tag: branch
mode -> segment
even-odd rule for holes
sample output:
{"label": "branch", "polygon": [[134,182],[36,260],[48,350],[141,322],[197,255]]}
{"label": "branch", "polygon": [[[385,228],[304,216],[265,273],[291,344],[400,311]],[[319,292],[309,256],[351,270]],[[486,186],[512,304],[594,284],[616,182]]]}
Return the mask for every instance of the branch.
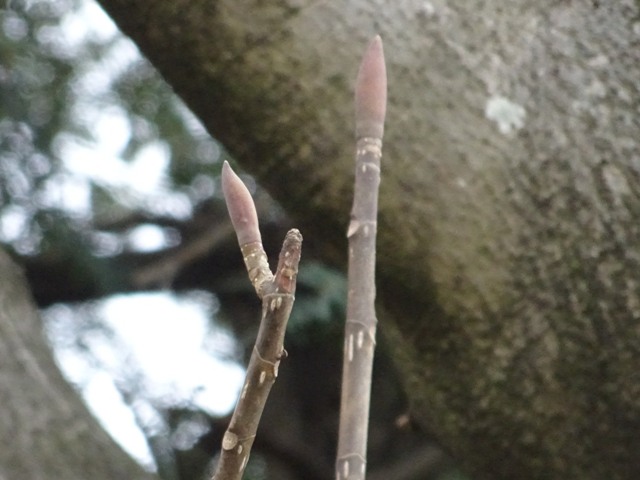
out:
{"label": "branch", "polygon": [[226,161],[223,166],[222,179],[223,190],[232,222],[234,226],[249,275],[258,295],[262,300],[262,317],[258,334],[248,367],[244,385],[228,428],[223,437],[221,454],[213,480],[240,480],[247,464],[260,419],[269,393],[277,375],[280,361],[286,354],[283,343],[286,327],[294,300],[298,267],[301,251],[302,235],[295,228],[288,232],[284,241],[275,275],[270,271],[261,240],[254,203],[245,186]]}
{"label": "branch", "polygon": [[377,35],[370,43],[362,61],[357,77],[355,98],[356,110],[356,160],[354,197],[350,223],[347,234],[349,242],[348,291],[347,318],[345,328],[345,335],[340,422],[336,472],[336,480],[349,480],[364,479],[366,471],[366,453],[372,369],[374,352],[377,320],[375,313],[375,259],[378,193],[382,139],[386,106],[386,71],[381,39]]}
{"label": "branch", "polygon": [[171,285],[178,273],[196,260],[203,257],[229,238],[232,231],[231,225],[225,223],[214,225],[200,233],[193,239],[182,244],[174,250],[167,253],[156,260],[133,271],[130,278],[133,287],[139,289],[148,289],[159,285],[163,286]]}

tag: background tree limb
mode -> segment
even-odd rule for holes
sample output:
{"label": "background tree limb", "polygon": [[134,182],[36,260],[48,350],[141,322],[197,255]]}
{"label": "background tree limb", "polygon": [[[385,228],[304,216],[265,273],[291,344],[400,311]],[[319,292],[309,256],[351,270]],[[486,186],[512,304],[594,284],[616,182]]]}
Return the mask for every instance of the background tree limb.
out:
{"label": "background tree limb", "polygon": [[77,394],[60,374],[43,335],[41,322],[31,299],[22,273],[5,252],[0,249],[0,270],[2,277],[0,284],[0,360],[2,367],[0,378],[0,400],[4,414],[0,416],[0,431],[4,442],[16,444],[0,450],[0,478],[12,479],[19,478],[38,480],[61,478],[72,480],[85,480],[89,478],[129,478],[137,480],[151,480],[157,477],[144,471],[130,456],[117,446],[89,412]]}

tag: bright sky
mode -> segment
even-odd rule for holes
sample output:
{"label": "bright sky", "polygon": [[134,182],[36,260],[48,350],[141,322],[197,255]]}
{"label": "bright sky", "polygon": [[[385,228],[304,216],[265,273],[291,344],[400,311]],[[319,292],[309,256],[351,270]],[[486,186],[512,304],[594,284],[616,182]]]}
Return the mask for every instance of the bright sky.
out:
{"label": "bright sky", "polygon": [[[106,429],[119,443],[145,466],[154,466],[144,436],[136,422],[135,415],[150,429],[160,428],[161,422],[154,411],[156,406],[187,403],[215,415],[225,414],[233,407],[243,380],[244,369],[230,359],[234,357],[236,345],[232,336],[222,329],[213,327],[208,317],[215,312],[215,299],[203,293],[189,298],[180,298],[164,292],[115,296],[101,302],[93,312],[82,309],[78,311],[65,306],[54,306],[44,313],[45,322],[57,360],[69,380],[80,387],[90,408]],[[135,384],[138,391],[130,392],[136,398],[136,414],[124,402],[116,385],[119,381],[126,385]],[[106,328],[94,327],[91,317],[92,312],[103,319]],[[88,358],[78,346],[77,340],[91,351],[92,356]]]}
{"label": "bright sky", "polygon": [[[116,440],[146,467],[153,468],[153,460],[136,418],[152,430],[162,424],[155,415],[154,405],[166,405],[173,402],[189,402],[213,414],[224,414],[232,408],[245,375],[242,367],[233,361],[236,346],[233,337],[222,329],[212,327],[211,317],[216,313],[215,297],[204,294],[183,298],[167,293],[116,296],[102,301],[92,312],[105,319],[106,329],[88,328],[87,310],[77,311],[65,306],[55,306],[44,313],[49,336],[53,343],[57,359],[68,378],[80,387],[90,408]],[[130,136],[130,126],[125,114],[116,107],[106,108],[91,103],[90,97],[102,89],[108,89],[115,74],[137,58],[138,52],[130,41],[122,39],[106,60],[78,79],[78,92],[87,94],[86,104],[80,99],[78,115],[82,115],[92,127],[97,143],[83,144],[71,138],[62,138],[58,149],[68,173],[52,180],[46,200],[71,212],[86,214],[91,210],[89,181],[95,181],[127,193],[131,198],[164,210],[169,209],[176,216],[188,217],[191,207],[189,199],[166,188],[169,149],[162,141],[150,144],[130,163],[119,158]],[[80,11],[66,17],[58,32],[50,32],[57,42],[63,42],[65,51],[71,51],[88,38],[108,40],[118,33],[114,24],[92,0],[85,0]],[[156,226],[143,226],[132,233],[129,240],[140,250],[160,248],[166,240]],[[136,376],[136,384],[148,398],[147,402],[136,400],[133,410],[125,404],[116,385],[123,380],[122,375]],[[95,358],[89,361],[69,338],[69,331],[90,348]]]}

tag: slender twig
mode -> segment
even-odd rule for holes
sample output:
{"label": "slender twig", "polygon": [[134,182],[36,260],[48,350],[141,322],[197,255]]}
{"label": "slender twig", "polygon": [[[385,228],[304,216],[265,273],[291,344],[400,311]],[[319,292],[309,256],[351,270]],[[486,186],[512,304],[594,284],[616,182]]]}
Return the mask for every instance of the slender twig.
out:
{"label": "slender twig", "polygon": [[262,317],[258,334],[247,370],[245,382],[228,428],[224,435],[220,457],[213,480],[240,480],[247,464],[260,419],[270,390],[277,376],[279,364],[285,353],[283,346],[284,334],[294,300],[298,264],[300,259],[302,236],[298,230],[293,229],[288,232],[284,241],[275,275],[269,269],[267,258],[262,245],[254,203],[245,186],[226,161],[223,166],[222,178],[223,190],[232,222],[234,226],[249,275],[257,294],[262,300]]}
{"label": "slender twig", "polygon": [[366,457],[371,381],[377,322],[374,305],[375,297],[375,257],[377,221],[378,188],[380,180],[380,160],[386,108],[386,71],[381,39],[377,35],[370,43],[361,63],[356,83],[355,95],[356,113],[356,159],[354,200],[347,234],[349,241],[348,298],[344,350],[341,407],[336,473],[336,480],[364,480],[366,473]]}

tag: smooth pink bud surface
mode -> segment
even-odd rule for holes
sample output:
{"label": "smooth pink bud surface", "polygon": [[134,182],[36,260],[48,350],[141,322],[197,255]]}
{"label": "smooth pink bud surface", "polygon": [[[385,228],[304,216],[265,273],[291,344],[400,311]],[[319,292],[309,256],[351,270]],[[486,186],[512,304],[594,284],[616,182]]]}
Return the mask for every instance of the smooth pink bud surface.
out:
{"label": "smooth pink bud surface", "polygon": [[262,241],[259,229],[257,214],[253,200],[249,191],[243,182],[232,169],[226,160],[223,165],[221,182],[224,196],[228,211],[237,236],[239,245],[243,246],[249,243]]}
{"label": "smooth pink bud surface", "polygon": [[356,138],[367,137],[382,138],[384,130],[384,122],[386,113],[387,93],[387,78],[385,61],[381,36],[376,36],[369,44],[361,62],[356,82],[355,93],[356,125]]}

